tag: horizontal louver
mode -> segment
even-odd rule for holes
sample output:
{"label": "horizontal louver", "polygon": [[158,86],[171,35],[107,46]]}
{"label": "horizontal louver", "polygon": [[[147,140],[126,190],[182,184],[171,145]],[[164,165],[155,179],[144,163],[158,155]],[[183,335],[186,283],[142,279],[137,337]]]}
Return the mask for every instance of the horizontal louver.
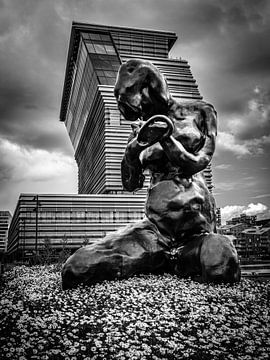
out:
{"label": "horizontal louver", "polygon": [[44,241],[49,240],[52,246],[57,249],[61,249],[65,240],[67,248],[79,248],[83,243],[88,241],[93,242],[103,237],[108,233],[115,230],[121,226],[134,222],[144,217],[144,196],[116,195],[102,195],[50,194],[38,194],[38,220],[36,223],[36,209],[37,201],[36,194],[21,194],[11,222],[9,231],[8,254],[10,255],[35,250],[36,228],[38,236],[38,251],[44,249]]}

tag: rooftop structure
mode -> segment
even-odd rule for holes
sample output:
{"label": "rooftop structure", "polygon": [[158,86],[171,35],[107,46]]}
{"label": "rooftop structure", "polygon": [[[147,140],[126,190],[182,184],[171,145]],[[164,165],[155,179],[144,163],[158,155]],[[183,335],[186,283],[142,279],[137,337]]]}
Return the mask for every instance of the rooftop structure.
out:
{"label": "rooftop structure", "polygon": [[226,235],[233,235],[237,237],[242,231],[248,227],[248,225],[244,223],[238,223],[234,224],[230,224],[224,225],[219,228],[219,233]]}
{"label": "rooftop structure", "polygon": [[261,226],[259,225],[266,227],[270,226],[270,215],[269,213],[265,213],[263,214],[258,214],[257,217],[256,221],[256,225]]}
{"label": "rooftop structure", "polygon": [[257,216],[255,215],[247,215],[243,213],[239,216],[231,219],[226,222],[227,225],[231,225],[239,223],[243,223],[248,225],[251,226],[255,226],[256,224],[256,220]]}
{"label": "rooftop structure", "polygon": [[[246,229],[242,231],[242,234],[250,235],[254,234],[252,235],[261,235],[266,233],[270,231],[270,227],[256,227],[258,226],[255,227]],[[269,245],[270,247],[270,244]]]}

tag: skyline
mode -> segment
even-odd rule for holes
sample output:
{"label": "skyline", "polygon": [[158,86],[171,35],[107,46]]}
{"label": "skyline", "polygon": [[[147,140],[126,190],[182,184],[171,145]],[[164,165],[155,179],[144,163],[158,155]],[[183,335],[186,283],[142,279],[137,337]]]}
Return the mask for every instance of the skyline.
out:
{"label": "skyline", "polygon": [[[172,57],[181,57],[189,62],[194,77],[205,100],[210,102],[216,107],[218,114],[218,135],[217,146],[212,163],[215,198],[218,206],[222,208],[223,219],[245,212],[251,214],[269,212],[270,204],[268,152],[270,143],[269,101],[270,97],[270,50],[266,46],[270,33],[270,24],[269,20],[270,6],[267,1],[218,1],[153,1],[134,1],[130,3],[122,0],[114,1],[112,7],[109,1],[41,1],[27,0],[22,2],[12,1],[1,1],[0,30],[0,106],[1,110],[0,125],[0,209],[14,211],[20,193],[77,193],[77,170],[73,150],[64,125],[59,120],[60,108],[69,40],[72,21],[173,31],[177,34],[178,39],[171,52]],[[139,11],[143,3],[144,12]]]}

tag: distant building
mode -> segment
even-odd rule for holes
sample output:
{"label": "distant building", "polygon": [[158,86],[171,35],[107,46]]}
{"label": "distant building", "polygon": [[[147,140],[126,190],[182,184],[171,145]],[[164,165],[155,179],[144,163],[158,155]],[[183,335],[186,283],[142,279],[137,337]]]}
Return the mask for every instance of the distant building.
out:
{"label": "distant building", "polygon": [[239,236],[236,241],[236,246],[239,256],[242,261],[247,263],[258,262],[270,261],[270,227],[265,228],[253,227],[255,228],[250,228],[243,230]]}
{"label": "distant building", "polygon": [[257,218],[257,215],[249,216],[245,214],[241,214],[240,216],[232,218],[232,219],[226,222],[226,224],[218,228],[218,233],[225,235],[234,237],[233,241],[235,245],[241,262],[245,264],[253,264],[251,263],[270,261],[270,236],[269,238],[270,230],[270,222],[269,216],[259,214]]}
{"label": "distant building", "polygon": [[259,214],[257,215],[256,224],[257,226],[270,227],[270,214],[268,213],[266,214]]}
{"label": "distant building", "polygon": [[237,237],[240,235],[242,231],[248,228],[248,225],[244,223],[238,223],[234,224],[230,224],[224,225],[219,228],[219,233],[225,235],[232,235],[236,237]]}
{"label": "distant building", "polygon": [[217,227],[221,227],[221,211],[220,207],[217,207],[216,210],[216,223]]}
{"label": "distant building", "polygon": [[104,198],[101,194],[89,195],[63,194],[21,194],[15,210],[9,230],[8,253],[10,259],[17,259],[28,258],[37,252],[39,254],[43,252],[46,241],[50,241],[51,246],[59,252],[65,244],[69,249],[75,250],[87,243],[96,241],[102,238],[107,234],[128,223],[134,222],[144,217],[143,205],[145,200],[144,196],[133,197],[126,194],[119,194],[116,202],[115,195],[109,195]]}
{"label": "distant building", "polygon": [[270,261],[270,240],[269,235],[270,231],[270,227],[264,226],[269,224],[267,217],[262,217],[258,216],[259,222],[257,219],[257,215],[249,216],[245,214],[242,214],[238,217],[233,218],[225,223],[227,224],[222,226],[218,229],[219,233],[235,237],[234,242],[240,259],[242,263],[246,264],[266,261]]}
{"label": "distant building", "polygon": [[8,233],[8,231],[12,216],[11,215],[9,211],[0,211],[0,253],[3,253],[7,251]]}
{"label": "distant building", "polygon": [[227,226],[228,225],[232,225],[240,223],[245,224],[249,226],[255,226],[256,224],[256,220],[257,216],[255,215],[253,215],[249,216],[243,213],[240,216],[232,218],[231,220],[226,221]]}

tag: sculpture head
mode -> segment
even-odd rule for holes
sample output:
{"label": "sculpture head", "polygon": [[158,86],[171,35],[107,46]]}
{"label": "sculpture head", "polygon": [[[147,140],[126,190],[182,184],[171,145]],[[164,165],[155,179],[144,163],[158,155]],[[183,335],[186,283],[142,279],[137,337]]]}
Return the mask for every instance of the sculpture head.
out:
{"label": "sculpture head", "polygon": [[138,59],[132,59],[121,65],[118,74],[114,91],[115,96],[117,100],[119,109],[125,118],[132,121],[142,118],[146,120],[153,115],[160,114],[167,114],[169,101],[171,98],[165,78],[153,64],[147,61]]}

